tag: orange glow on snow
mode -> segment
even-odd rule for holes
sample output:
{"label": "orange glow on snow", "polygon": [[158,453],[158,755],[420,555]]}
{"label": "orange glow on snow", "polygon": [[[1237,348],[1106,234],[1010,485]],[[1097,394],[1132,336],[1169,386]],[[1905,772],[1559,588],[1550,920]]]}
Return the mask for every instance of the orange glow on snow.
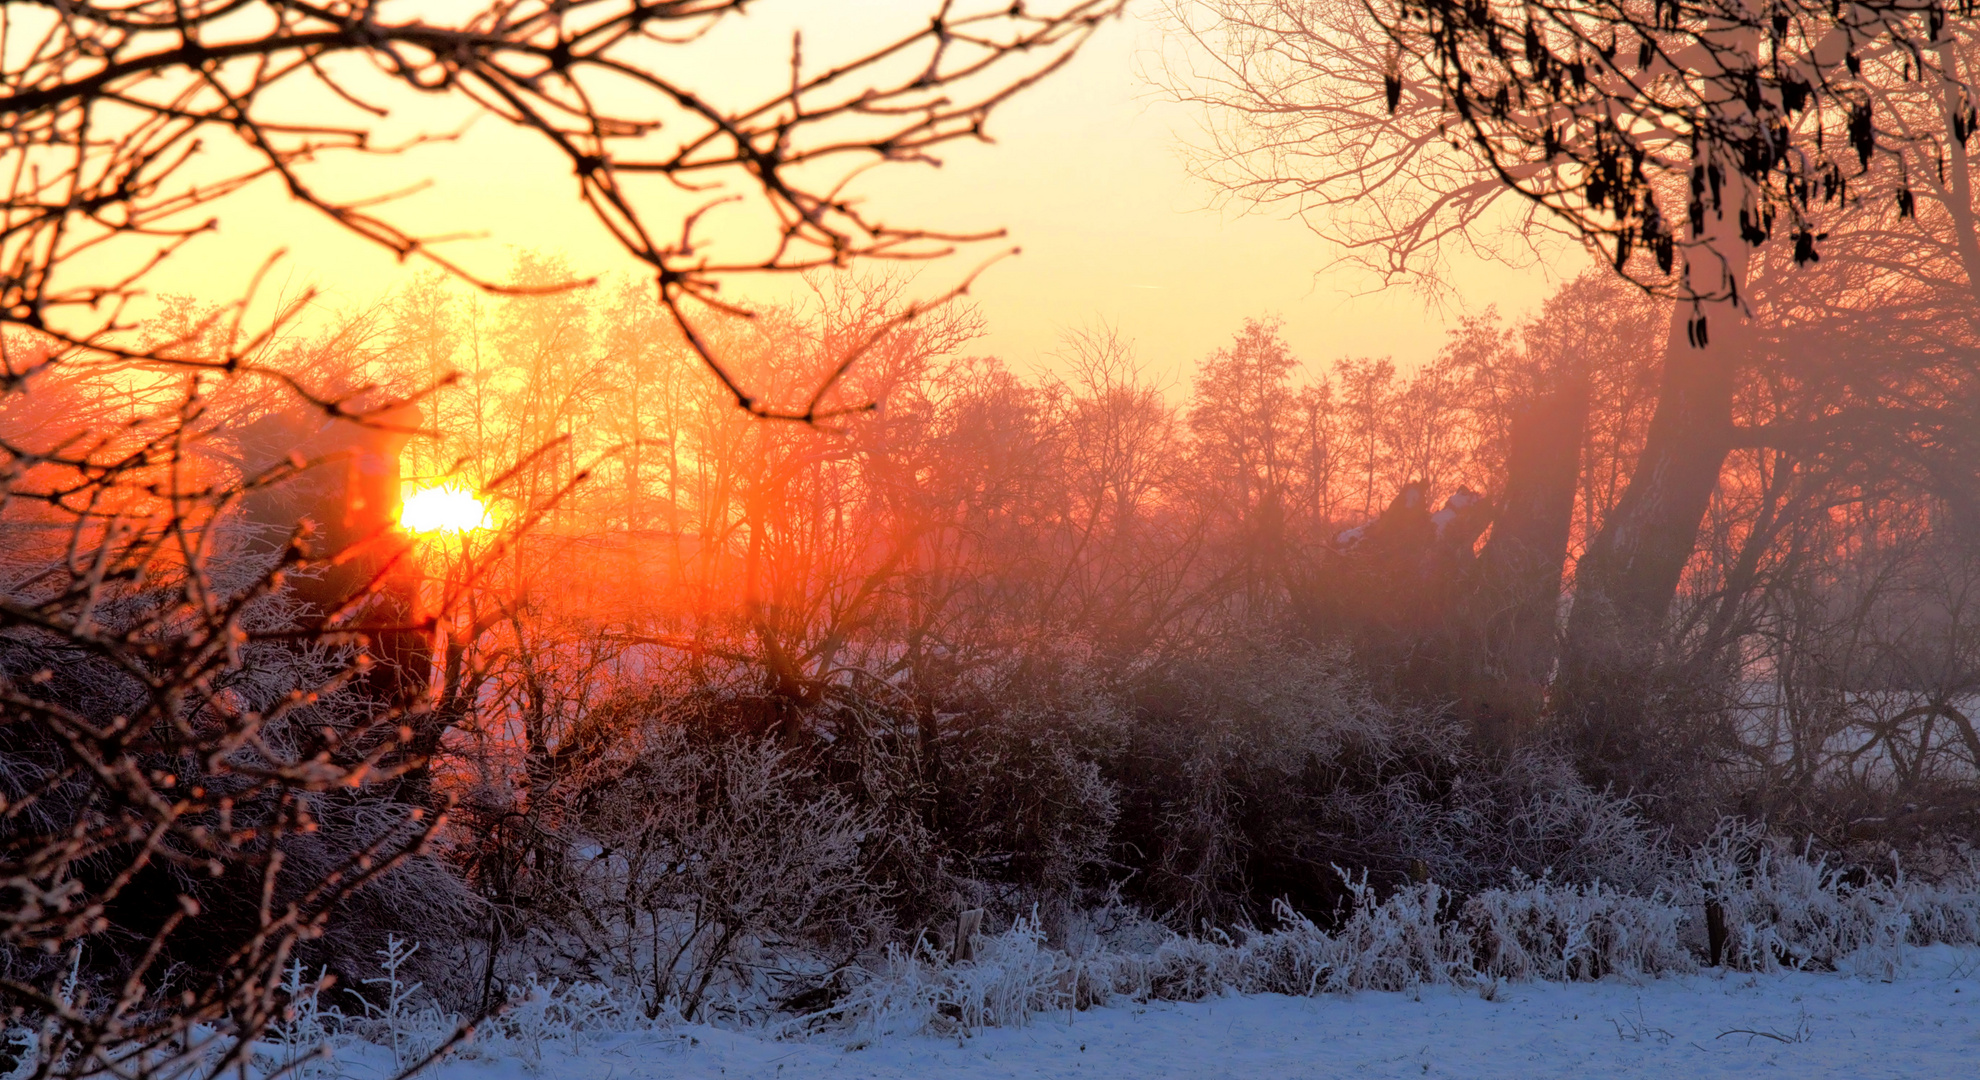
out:
{"label": "orange glow on snow", "polygon": [[400,518],[401,527],[412,533],[464,532],[494,527],[493,519],[485,505],[471,492],[462,487],[450,486],[416,490],[404,497]]}

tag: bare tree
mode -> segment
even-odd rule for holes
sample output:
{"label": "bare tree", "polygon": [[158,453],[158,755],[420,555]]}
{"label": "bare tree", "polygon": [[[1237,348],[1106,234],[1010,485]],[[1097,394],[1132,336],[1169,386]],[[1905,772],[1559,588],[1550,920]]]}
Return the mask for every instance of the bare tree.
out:
{"label": "bare tree", "polygon": [[[1447,245],[1471,240],[1493,199],[1509,194],[1526,213],[1507,219],[1560,228],[1647,292],[1674,299],[1654,405],[1628,485],[1587,541],[1577,569],[1559,704],[1569,713],[1640,697],[1615,679],[1659,653],[1673,604],[1731,450],[1771,438],[1734,422],[1737,387],[1764,350],[1752,307],[1763,273],[1786,282],[1827,255],[1845,254],[1885,216],[1914,217],[1930,174],[1946,192],[1966,182],[1965,144],[1973,119],[1958,49],[1969,21],[1935,3],[1775,4],[1763,10],[1722,3],[1462,4],[1441,0],[1363,6],[1278,0],[1209,0],[1172,5],[1173,22],[1197,44],[1202,69],[1171,65],[1171,87],[1219,117],[1213,178],[1253,201],[1291,200],[1324,213],[1337,242],[1382,257],[1389,276],[1433,268]],[[1916,267],[1946,261],[1915,240],[1871,257]]]}
{"label": "bare tree", "polygon": [[[739,0],[496,2],[444,18],[405,15],[372,0],[317,4],[270,0],[215,3],[154,3],[8,8],[9,55],[0,69],[0,115],[6,115],[10,189],[0,259],[0,318],[73,344],[122,353],[123,313],[145,279],[184,242],[209,229],[237,190],[264,176],[347,230],[404,258],[418,257],[471,277],[414,224],[395,221],[376,192],[350,198],[328,194],[319,170],[335,160],[397,153],[378,137],[384,121],[416,97],[446,97],[542,137],[545,152],[570,161],[579,198],[626,249],[653,270],[659,300],[740,404],[756,413],[816,419],[833,375],[784,411],[730,378],[688,316],[690,302],[736,311],[715,292],[723,274],[839,266],[856,257],[930,258],[976,237],[886,224],[850,198],[846,184],[871,163],[932,160],[945,143],[983,138],[993,109],[1065,61],[1120,0],[1075,0],[1050,7],[941,3],[929,17],[853,56],[821,63],[793,36],[786,80],[759,100],[728,102],[722,88],[685,83],[673,58],[744,8]],[[705,215],[717,204],[748,198],[767,216],[747,242],[712,248]],[[656,215],[640,186],[650,176],[698,202],[687,214]],[[265,338],[248,334],[202,364],[236,370]]]}
{"label": "bare tree", "polygon": [[1448,258],[1457,251],[1518,264],[1536,256],[1533,213],[1522,211],[1469,145],[1452,141],[1435,87],[1413,79],[1390,96],[1389,36],[1371,8],[1357,0],[1168,0],[1164,12],[1173,43],[1165,51],[1158,79],[1167,95],[1203,110],[1205,141],[1190,158],[1196,172],[1229,198],[1247,207],[1294,214],[1351,265],[1371,272],[1382,286],[1407,283],[1447,293]]}
{"label": "bare tree", "polygon": [[[399,582],[415,555],[395,530],[399,445],[425,423],[417,410],[440,370],[405,383],[365,369],[368,345],[348,340],[299,349],[293,326],[307,294],[260,317],[253,292],[221,310],[139,327],[133,305],[172,270],[174,255],[228,214],[246,185],[266,182],[360,238],[502,294],[554,293],[576,284],[567,273],[493,282],[450,259],[443,242],[394,209],[382,159],[443,134],[392,144],[386,133],[418,102],[437,101],[529,131],[575,174],[574,195],[652,276],[655,301],[745,414],[814,422],[867,406],[842,388],[853,362],[929,306],[901,303],[776,397],[732,374],[706,315],[740,311],[716,292],[727,274],[839,267],[856,258],[927,259],[984,237],[890,224],[853,198],[851,182],[873,164],[933,161],[947,143],[985,138],[993,110],[1064,62],[1120,0],[973,5],[949,2],[842,57],[819,59],[797,35],[756,98],[682,78],[705,36],[743,11],[741,0],[506,2],[414,14],[374,0],[134,3],[7,6],[0,14],[0,155],[9,188],[0,230],[0,519],[8,572],[0,584],[0,881],[0,994],[41,1031],[40,1074],[174,1074],[239,1066],[281,1005],[280,970],[339,933],[337,914],[351,904],[412,909],[390,892],[415,876],[443,807],[419,777],[456,711],[475,707],[489,682],[464,646],[505,614],[472,610],[441,645],[434,698],[423,650],[485,567],[415,588]],[[564,377],[589,358],[561,347],[540,320],[509,335],[555,377],[515,388],[535,424],[483,486],[515,489],[523,512],[489,543],[492,565],[565,499],[588,463],[572,457],[576,419],[599,407],[593,383]],[[436,360],[442,331],[397,335],[408,359]],[[468,901],[428,881],[418,906],[434,913]],[[545,714],[545,693],[520,670],[524,714]],[[328,170],[342,166],[376,184],[352,195]],[[214,455],[259,430],[269,445]],[[747,201],[734,228],[717,205]],[[537,758],[551,738],[531,731]]]}

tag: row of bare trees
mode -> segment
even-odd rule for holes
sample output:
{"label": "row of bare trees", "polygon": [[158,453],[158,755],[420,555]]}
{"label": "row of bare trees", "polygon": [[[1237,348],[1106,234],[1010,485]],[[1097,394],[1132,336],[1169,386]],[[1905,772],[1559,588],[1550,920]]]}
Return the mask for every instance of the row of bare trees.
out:
{"label": "row of bare trees", "polygon": [[[1679,302],[1634,328],[1634,341],[1655,344],[1635,367],[1571,364],[1556,373],[1554,398],[1504,434],[1508,472],[1499,519],[1480,559],[1512,532],[1544,540],[1529,595],[1489,601],[1535,611],[1524,661],[1487,661],[1480,698],[1516,699],[1582,733],[1587,766],[1629,784],[1648,774],[1615,765],[1663,745],[1690,745],[1656,672],[1757,672],[1752,633],[1779,589],[1849,609],[1841,579],[1812,583],[1850,560],[1896,558],[1926,536],[1949,558],[1974,495],[1974,284],[1980,277],[1970,154],[1975,36],[1966,19],[1935,4],[1824,10],[1802,5],[1511,5],[1286,3],[1281,0],[1193,0],[1168,6],[1176,43],[1164,83],[1176,97],[1204,108],[1210,136],[1198,159],[1205,175],[1242,204],[1293,208],[1350,263],[1438,288],[1457,249],[1517,263],[1582,243],[1621,278]],[[1566,621],[1554,624],[1562,536],[1573,554]],[[1582,487],[1570,497],[1565,470],[1579,439]],[[1633,442],[1625,452],[1591,457],[1588,439]],[[1487,566],[1469,589],[1504,587]]]}
{"label": "row of bare trees", "polygon": [[[692,353],[636,289],[485,300],[428,282],[366,316],[372,378],[414,384],[430,370],[459,369],[462,383],[426,402],[434,437],[410,444],[407,473],[414,484],[460,484],[489,495],[506,523],[532,523],[502,580],[507,602],[615,622],[632,638],[762,657],[794,693],[852,663],[890,678],[937,653],[955,657],[1064,630],[1092,636],[1127,656],[1225,618],[1269,619],[1284,610],[1288,583],[1343,531],[1372,518],[1405,483],[1493,491],[1500,485],[1506,412],[1535,391],[1567,349],[1546,335],[1576,335],[1608,351],[1602,378],[1642,380],[1628,314],[1576,327],[1573,322],[1606,306],[1642,319],[1650,304],[1594,279],[1571,288],[1544,319],[1513,333],[1488,320],[1470,325],[1437,362],[1405,376],[1389,360],[1349,360],[1310,374],[1267,322],[1251,322],[1204,362],[1182,403],[1145,376],[1128,341],[1106,327],[1069,334],[1046,374],[1028,378],[967,350],[981,323],[963,307],[874,335],[900,286],[886,282],[822,290],[810,305],[724,326],[724,354],[763,385],[803,385],[851,339],[875,342],[835,392],[881,403],[876,413],[828,430],[758,424],[710,399]],[[1613,477],[1633,443],[1602,425],[1610,459],[1588,463]]]}
{"label": "row of bare trees", "polygon": [[[1513,746],[1540,720],[1577,747],[1584,772],[1660,792],[1687,776],[1803,803],[1839,773],[1873,795],[1923,795],[1972,772],[1964,565],[1974,512],[1972,334],[1980,259],[1970,173],[1972,13],[1925,0],[1339,4],[1236,0],[1177,5],[1178,21],[1216,62],[1177,86],[1235,121],[1218,147],[1243,196],[1289,199],[1386,271],[1411,271],[1454,239],[1506,256],[1484,225],[1553,225],[1670,307],[1648,311],[1591,282],[1512,337],[1475,326],[1436,367],[1401,380],[1366,362],[1302,390],[1269,327],[1245,328],[1176,407],[1095,339],[1054,388],[961,355],[970,319],[860,288],[746,322],[714,289],[725,272],[839,267],[854,256],[929,257],[971,237],[881,225],[854,195],[857,169],[981,137],[994,108],[1062,63],[1118,3],[947,5],[824,61],[798,37],[770,90],[685,85],[677,58],[742,3],[505,3],[429,18],[368,1],[7,5],[0,97],[8,191],[0,247],[0,381],[9,529],[22,537],[0,609],[6,730],[4,993],[41,1030],[44,1074],[234,1066],[279,1006],[275,974],[420,855],[448,791],[523,834],[486,882],[553,865],[556,833],[530,802],[609,740],[587,695],[664,658],[745,674],[756,727],[792,732],[857,683],[905,700],[929,749],[955,721],[940,695],[995,659],[1080,649],[1130,671],[1252,627],[1346,639],[1398,695],[1456,704]],[[369,242],[476,277],[372,197],[326,195],[321,162],[378,160],[385,117],[429,97],[515,125],[574,171],[576,195],[652,276],[644,301],[600,300],[546,263],[465,302],[430,287],[326,340],[294,343],[246,303],[148,335],[128,325],[147,278],[249,183],[270,182]],[[1203,844],[1156,855],[1151,880],[1243,882],[1232,807],[1301,788],[1242,788],[1225,768],[1246,740],[1191,734],[1197,719],[1307,747],[1297,710],[1209,691],[1142,795],[1191,777],[1194,818],[1156,797],[1121,813]],[[435,426],[420,476],[467,476],[509,524],[409,558],[387,515],[401,435]],[[1329,775],[1351,781],[1411,761],[1386,794],[1323,803],[1329,814],[1452,792],[1444,741],[1328,743]],[[646,198],[645,179],[750,205],[755,218]],[[884,774],[926,786],[941,762],[891,751]],[[318,410],[307,423],[283,419],[270,387]],[[457,394],[426,395],[442,367],[467,373]],[[1490,497],[1432,507],[1458,481]],[[1058,732],[1052,759],[1092,776]],[[1341,730],[1379,728],[1354,704]]]}
{"label": "row of bare trees", "polygon": [[[1598,709],[1661,709],[1654,672],[1713,672],[1723,729],[1762,668],[1759,641],[1779,637],[1777,597],[1800,592],[1848,606],[1836,568],[1880,551],[1894,559],[1953,556],[1962,488],[1945,482],[1955,436],[1900,454],[1892,417],[1803,455],[1729,432],[1695,529],[1663,586],[1663,613],[1634,644],[1584,628],[1637,474],[1656,465],[1672,306],[1598,274],[1571,282],[1522,325],[1481,316],[1462,325],[1436,360],[1404,376],[1388,360],[1346,360],[1309,372],[1266,323],[1249,323],[1203,363],[1182,402],[1145,379],[1126,340],[1105,328],[1069,334],[1048,374],[1028,379],[967,350],[980,325],[966,308],[888,328],[894,283],[821,290],[809,306],[725,325],[724,352],[762,385],[805,385],[850,339],[872,345],[836,392],[883,404],[877,413],[829,430],[759,425],[705,397],[693,355],[635,290],[484,300],[427,282],[365,318],[377,377],[413,384],[433,370],[461,369],[464,383],[429,402],[436,438],[414,443],[412,475],[482,489],[529,538],[504,546],[463,599],[501,609],[461,615],[447,678],[473,682],[477,651],[512,659],[530,651],[521,639],[494,649],[485,634],[539,635],[549,650],[577,624],[611,626],[612,647],[762,666],[770,688],[799,707],[856,673],[935,696],[963,671],[1050,642],[1075,642],[1131,670],[1237,629],[1353,639],[1384,672],[1414,654],[1398,685],[1421,699],[1460,703],[1484,727],[1529,732],[1580,693],[1586,767],[1626,785],[1652,784],[1661,766],[1635,760],[1645,745],[1682,743],[1640,712],[1603,720]],[[1856,287],[1839,252],[1814,269],[1758,262],[1754,359],[1734,372],[1731,409],[1742,433],[1783,433],[1842,423],[1828,399],[1858,360],[1841,341],[1869,341],[1888,355],[1876,393],[1941,395],[1933,409],[1955,407],[1966,362],[1957,350],[1905,353],[1894,332],[1855,309],[1853,340],[1797,310]],[[1426,527],[1452,538],[1448,566],[1383,518],[1410,491]],[[1710,753],[1755,754],[1727,727]],[[1467,523],[1452,526],[1432,513],[1453,495]],[[440,692],[461,702],[485,691],[466,682]],[[1590,671],[1589,641],[1618,642]]]}

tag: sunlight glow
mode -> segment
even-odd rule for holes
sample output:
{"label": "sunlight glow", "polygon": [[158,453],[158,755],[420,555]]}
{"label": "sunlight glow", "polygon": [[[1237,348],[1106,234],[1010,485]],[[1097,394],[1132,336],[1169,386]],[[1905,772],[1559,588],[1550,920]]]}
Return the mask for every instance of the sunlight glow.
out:
{"label": "sunlight glow", "polygon": [[406,531],[414,533],[463,532],[494,527],[493,517],[480,499],[467,489],[456,486],[417,489],[404,496],[399,522]]}

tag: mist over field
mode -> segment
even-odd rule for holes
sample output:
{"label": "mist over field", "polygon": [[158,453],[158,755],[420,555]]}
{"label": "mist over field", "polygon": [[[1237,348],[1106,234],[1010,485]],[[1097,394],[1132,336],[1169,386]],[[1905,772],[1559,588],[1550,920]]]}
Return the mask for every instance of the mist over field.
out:
{"label": "mist over field", "polygon": [[1980,903],[1980,201],[1972,178],[1980,20],[1936,0],[1577,0],[1549,5],[1443,0],[885,0],[846,11],[772,0],[0,1],[0,161],[9,185],[0,261],[0,1075],[26,1077],[953,1076],[1726,1075],[1946,1076],[1975,1039]]}

